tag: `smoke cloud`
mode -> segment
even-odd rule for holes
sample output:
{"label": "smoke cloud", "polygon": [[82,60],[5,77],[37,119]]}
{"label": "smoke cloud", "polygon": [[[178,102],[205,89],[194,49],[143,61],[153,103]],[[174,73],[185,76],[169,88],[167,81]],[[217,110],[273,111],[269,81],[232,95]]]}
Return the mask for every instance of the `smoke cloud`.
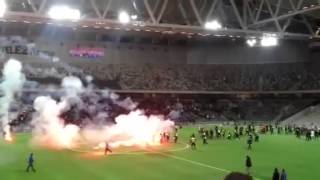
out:
{"label": "smoke cloud", "polygon": [[20,62],[16,60],[12,59],[9,59],[5,64],[2,73],[3,74],[2,81],[0,85],[0,88],[2,92],[2,96],[0,99],[0,113],[1,119],[0,119],[5,140],[10,141],[12,140],[10,129],[9,121],[9,112],[10,106],[15,97],[15,94],[20,91],[25,81],[25,77],[23,73],[22,72],[22,66]]}
{"label": "smoke cloud", "polygon": [[[121,115],[115,118],[115,123],[113,124],[103,125],[99,123],[95,124],[94,123],[80,128],[79,126],[72,124],[66,124],[64,120],[59,116],[64,112],[69,111],[72,105],[80,108],[84,108],[97,114],[91,121],[100,121],[108,117],[109,115],[99,109],[98,100],[99,96],[94,92],[83,87],[81,80],[73,76],[63,78],[61,85],[65,91],[65,95],[60,100],[56,100],[48,96],[41,96],[36,98],[34,102],[34,108],[36,111],[32,124],[34,126],[33,135],[33,143],[54,148],[71,148],[79,146],[81,144],[86,144],[94,147],[102,143],[108,142],[111,147],[128,146],[138,146],[157,145],[160,141],[160,133],[166,132],[170,132],[175,123],[169,120],[165,120],[163,116],[146,116],[142,110],[136,110],[137,104],[129,98],[123,100],[119,100],[119,96],[107,90],[103,92],[103,98],[109,98],[112,103],[131,111],[130,113]],[[90,105],[86,105],[80,97],[85,94],[89,95],[88,100]]]}

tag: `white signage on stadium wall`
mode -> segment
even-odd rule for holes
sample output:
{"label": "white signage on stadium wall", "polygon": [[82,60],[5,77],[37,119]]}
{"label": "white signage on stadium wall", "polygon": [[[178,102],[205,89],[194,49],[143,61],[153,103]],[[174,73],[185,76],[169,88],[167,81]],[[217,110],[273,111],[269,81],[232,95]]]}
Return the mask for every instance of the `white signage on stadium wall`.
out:
{"label": "white signage on stadium wall", "polygon": [[33,47],[30,47],[26,45],[9,45],[1,47],[1,50],[3,53],[13,55],[13,54],[22,55],[26,55],[37,56],[42,57],[51,58],[55,56],[55,52],[42,50],[39,50]]}
{"label": "white signage on stadium wall", "polygon": [[86,48],[79,48],[71,49],[69,52],[72,57],[89,58],[99,58],[104,57],[105,53],[103,48],[90,48],[84,47]]}
{"label": "white signage on stadium wall", "polygon": [[7,54],[15,54],[24,55],[28,55],[28,47],[24,45],[8,45],[10,46],[6,46],[2,47],[2,52],[6,53]]}

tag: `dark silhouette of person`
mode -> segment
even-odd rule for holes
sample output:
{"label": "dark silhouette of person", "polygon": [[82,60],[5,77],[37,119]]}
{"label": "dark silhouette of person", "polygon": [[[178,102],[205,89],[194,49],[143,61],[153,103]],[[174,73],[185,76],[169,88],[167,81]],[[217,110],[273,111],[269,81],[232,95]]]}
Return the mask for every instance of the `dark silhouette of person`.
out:
{"label": "dark silhouette of person", "polygon": [[27,160],[28,164],[26,171],[27,172],[29,172],[30,167],[34,173],[35,171],[34,164],[34,160],[33,153],[30,153],[29,157],[28,158],[28,162]]}
{"label": "dark silhouette of person", "polygon": [[280,180],[287,180],[287,174],[285,170],[286,169],[282,169],[281,175],[280,176]]}
{"label": "dark silhouette of person", "polygon": [[252,162],[250,157],[248,156],[246,156],[246,170],[248,175],[250,175],[250,170],[252,166]]}
{"label": "dark silhouette of person", "polygon": [[273,173],[272,180],[279,180],[280,179],[280,175],[279,172],[277,168],[275,168]]}

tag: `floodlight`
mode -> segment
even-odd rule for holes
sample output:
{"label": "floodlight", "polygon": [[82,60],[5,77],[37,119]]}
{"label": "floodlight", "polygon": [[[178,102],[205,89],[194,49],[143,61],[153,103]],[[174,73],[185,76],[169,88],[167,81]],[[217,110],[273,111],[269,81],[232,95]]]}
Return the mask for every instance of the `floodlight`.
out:
{"label": "floodlight", "polygon": [[131,15],[131,19],[134,20],[136,20],[138,16],[135,14],[133,15]]}
{"label": "floodlight", "polygon": [[257,40],[255,39],[247,39],[246,43],[251,47],[255,46],[257,42]]}
{"label": "floodlight", "polygon": [[124,11],[121,11],[118,16],[118,19],[120,23],[125,24],[129,23],[130,21],[130,17],[128,13]]}
{"label": "floodlight", "polygon": [[261,46],[265,47],[276,46],[278,43],[278,39],[277,37],[272,35],[267,35],[269,36],[264,36],[261,40],[260,45],[261,43]]}
{"label": "floodlight", "polygon": [[214,20],[206,22],[204,27],[207,29],[212,30],[217,30],[222,28],[222,26],[217,20]]}
{"label": "floodlight", "polygon": [[7,7],[5,0],[0,0],[0,17],[1,19],[4,15],[6,11]]}
{"label": "floodlight", "polygon": [[48,14],[50,18],[58,20],[79,20],[81,16],[81,14],[79,10],[78,9],[74,9],[67,6],[61,5],[63,6],[54,6],[49,9]]}

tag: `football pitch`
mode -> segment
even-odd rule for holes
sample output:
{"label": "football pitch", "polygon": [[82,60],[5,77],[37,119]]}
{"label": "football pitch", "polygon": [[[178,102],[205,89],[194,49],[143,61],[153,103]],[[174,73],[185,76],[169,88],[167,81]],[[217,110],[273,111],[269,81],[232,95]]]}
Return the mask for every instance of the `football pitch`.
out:
{"label": "football pitch", "polygon": [[[0,140],[0,179],[7,180],[107,180],[160,180],[164,179],[177,180],[223,180],[226,175],[232,171],[241,172],[245,172],[245,156],[248,155],[252,158],[253,165],[252,174],[256,179],[265,180],[271,179],[274,168],[276,167],[280,169],[285,168],[287,172],[289,180],[303,180],[320,179],[319,162],[320,164],[320,141],[316,141],[306,142],[305,139],[298,139],[292,135],[260,135],[260,142],[253,144],[253,148],[250,152],[246,148],[246,138],[232,140],[222,139],[209,140],[209,145],[203,145],[201,140],[197,134],[197,128],[184,128],[179,131],[179,144],[162,147],[137,150],[124,149],[116,151],[113,155],[106,156],[88,153],[76,150],[49,150],[40,148],[32,147],[29,142],[31,134],[17,134],[13,144],[8,144]],[[35,156],[35,167],[37,171],[26,173],[27,157],[30,152],[33,152]],[[197,150],[191,150],[187,145],[189,137],[193,132],[197,135]]]}

